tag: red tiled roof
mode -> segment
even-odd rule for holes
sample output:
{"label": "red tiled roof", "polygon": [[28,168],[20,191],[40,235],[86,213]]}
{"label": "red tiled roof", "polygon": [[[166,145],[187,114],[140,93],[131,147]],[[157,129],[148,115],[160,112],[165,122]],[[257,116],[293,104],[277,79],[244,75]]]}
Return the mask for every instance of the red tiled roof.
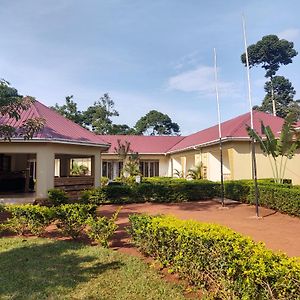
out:
{"label": "red tiled roof", "polygon": [[111,146],[107,153],[115,153],[114,148],[118,146],[118,140],[120,140],[122,144],[126,141],[130,142],[130,147],[132,151],[137,152],[141,154],[164,154],[176,144],[185,138],[181,136],[148,136],[126,135],[101,135],[98,137],[104,140],[111,144]]}
{"label": "red tiled roof", "polygon": [[[190,149],[194,147],[218,141],[219,137],[218,129],[218,125],[208,128],[193,134],[186,137],[181,141],[172,147],[168,152],[170,153],[184,150],[185,149]],[[249,138],[246,129],[246,125],[250,125],[250,112],[221,123],[222,139],[227,139],[231,138],[238,139],[238,138],[242,139]],[[258,111],[253,111],[254,124],[254,128],[257,132],[261,134],[261,121],[263,121],[266,126],[269,125],[274,133],[278,136],[283,124],[284,120],[282,118]]]}
{"label": "red tiled roof", "polygon": [[62,116],[52,109],[44,105],[38,101],[35,101],[28,110],[22,112],[19,120],[16,120],[7,116],[0,116],[0,124],[4,124],[12,126],[16,128],[20,128],[26,120],[30,118],[42,118],[46,121],[43,129],[34,136],[33,140],[42,140],[57,141],[69,143],[75,143],[108,146],[106,142],[90,131],[73,122]]}

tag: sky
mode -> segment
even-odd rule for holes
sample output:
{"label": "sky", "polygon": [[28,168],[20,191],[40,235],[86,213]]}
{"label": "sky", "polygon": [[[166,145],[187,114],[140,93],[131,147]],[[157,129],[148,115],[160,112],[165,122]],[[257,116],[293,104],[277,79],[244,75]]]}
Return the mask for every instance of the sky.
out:
{"label": "sky", "polygon": [[[217,115],[216,98],[214,90],[213,47],[217,50],[221,116],[222,120],[226,120],[248,111],[246,71],[239,57],[244,51],[241,14],[245,14],[248,45],[255,43],[265,35],[274,34],[293,42],[296,50],[300,51],[300,1],[296,0],[279,1],[275,0],[230,1],[214,0],[84,0],[0,0],[0,25],[1,29],[0,50],[0,78],[4,78],[22,94],[32,96],[49,106],[56,103],[63,104],[66,96],[73,94],[80,110],[84,110],[107,92],[115,102],[115,107],[121,115],[113,119],[115,123],[133,126],[138,119],[153,108],[167,114],[180,125],[182,134],[186,135],[200,130],[217,123]],[[253,104],[260,104],[264,95],[264,72],[260,67],[251,69],[251,79]],[[281,67],[277,74],[288,77],[298,92],[295,97],[300,99],[300,80],[297,72],[300,68],[300,54],[294,58],[292,64]]]}

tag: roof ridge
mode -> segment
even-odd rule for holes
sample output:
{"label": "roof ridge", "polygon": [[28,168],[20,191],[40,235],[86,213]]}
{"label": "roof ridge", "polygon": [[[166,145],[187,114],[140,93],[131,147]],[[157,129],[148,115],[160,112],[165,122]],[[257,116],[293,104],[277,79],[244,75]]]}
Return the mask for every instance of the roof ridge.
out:
{"label": "roof ridge", "polygon": [[165,153],[163,154],[167,154],[169,151],[170,150],[174,147],[179,143],[185,139],[186,137],[187,136],[182,136],[182,139],[181,139],[173,145],[171,146],[169,147],[171,148],[166,149]]}

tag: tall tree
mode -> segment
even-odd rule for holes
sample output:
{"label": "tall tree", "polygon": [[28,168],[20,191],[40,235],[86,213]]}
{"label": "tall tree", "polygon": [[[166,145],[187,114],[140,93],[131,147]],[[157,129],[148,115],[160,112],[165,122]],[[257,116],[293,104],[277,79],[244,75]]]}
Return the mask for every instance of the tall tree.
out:
{"label": "tall tree", "polygon": [[300,118],[300,107],[297,101],[294,100],[294,95],[295,97],[296,92],[292,84],[288,79],[283,76],[274,76],[272,80],[272,85],[269,81],[265,83],[264,87],[266,94],[263,101],[261,106],[255,106],[254,109],[270,113],[272,113],[273,108],[272,101],[272,87],[273,85],[273,93],[274,99],[276,103],[276,115],[285,119],[290,112],[294,112],[295,117],[298,119]]}
{"label": "tall tree", "polygon": [[98,134],[109,134],[112,129],[112,122],[111,117],[118,116],[120,115],[114,108],[114,101],[110,97],[108,93],[105,93],[98,101],[94,102],[94,105],[90,106],[87,110],[83,112],[83,116],[84,124],[91,127],[92,131]]}
{"label": "tall tree", "polygon": [[35,100],[33,97],[20,95],[16,89],[10,86],[9,82],[5,80],[1,79],[0,82],[0,139],[10,140],[14,137],[22,137],[25,139],[29,139],[33,137],[35,133],[39,131],[43,128],[45,121],[43,118],[31,118],[26,120],[18,127],[6,123],[7,117],[16,120],[14,121],[19,121],[21,117],[22,112],[28,110],[31,106]]}
{"label": "tall tree", "polygon": [[65,97],[65,104],[61,106],[60,106],[56,103],[54,107],[51,107],[63,116],[82,126],[83,126],[83,116],[82,112],[77,109],[77,103],[73,101],[73,95]]}
{"label": "tall tree", "polygon": [[[257,66],[261,65],[261,67],[266,70],[265,77],[269,79],[271,90],[271,96],[273,108],[273,112],[276,108],[276,106],[274,94],[273,79],[279,69],[281,65],[286,65],[292,62],[292,58],[298,54],[294,48],[294,44],[284,39],[280,39],[275,35],[267,35],[255,44],[250,45],[247,49],[248,49],[249,62],[250,67]],[[244,52],[241,56],[242,63],[246,66],[246,56]]]}
{"label": "tall tree", "polygon": [[173,122],[172,122],[171,118],[167,115],[155,110],[151,110],[151,111],[137,121],[134,127],[138,135],[139,134],[143,134],[147,133],[151,135],[178,135],[180,132],[180,128],[178,124]]}
{"label": "tall tree", "polygon": [[125,124],[112,124],[111,128],[108,133],[108,134],[117,135],[135,135],[136,133],[136,131],[132,128],[129,126]]}

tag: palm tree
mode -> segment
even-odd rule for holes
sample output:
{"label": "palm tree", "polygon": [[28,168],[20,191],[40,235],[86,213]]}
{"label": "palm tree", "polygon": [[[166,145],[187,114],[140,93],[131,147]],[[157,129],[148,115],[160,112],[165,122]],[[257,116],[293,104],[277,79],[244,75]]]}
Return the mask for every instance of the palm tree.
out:
{"label": "palm tree", "polygon": [[203,164],[201,161],[200,163],[193,167],[188,170],[188,174],[187,176],[192,179],[196,180],[203,179]]}
{"label": "palm tree", "polygon": [[184,178],[184,172],[182,171],[180,171],[177,169],[174,170],[174,175],[179,178]]}
{"label": "palm tree", "polygon": [[278,183],[282,183],[284,178],[285,173],[288,159],[291,159],[294,155],[296,150],[300,148],[300,137],[296,135],[295,124],[295,117],[293,113],[290,113],[287,117],[284,122],[279,138],[276,138],[275,135],[269,126],[265,126],[263,122],[261,122],[262,133],[265,137],[260,136],[256,131],[252,129],[248,126],[247,129],[249,136],[259,143],[260,147],[264,154],[264,155],[268,157],[272,169],[274,180]]}

